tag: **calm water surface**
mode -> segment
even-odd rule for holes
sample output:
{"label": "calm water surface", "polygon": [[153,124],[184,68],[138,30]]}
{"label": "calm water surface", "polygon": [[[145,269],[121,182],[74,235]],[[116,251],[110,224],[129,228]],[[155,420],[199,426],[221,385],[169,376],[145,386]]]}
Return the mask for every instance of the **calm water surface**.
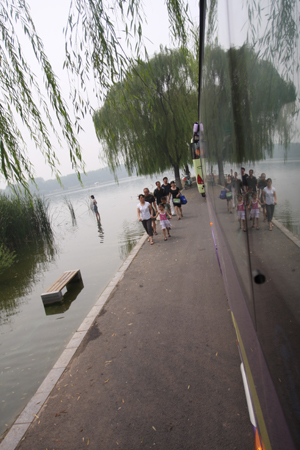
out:
{"label": "calm water surface", "polygon": [[[31,242],[18,256],[18,261],[1,282],[0,293],[0,428],[1,435],[24,407],[43,380],[84,318],[143,232],[142,225],[137,221],[136,214],[137,196],[146,185],[153,191],[155,180],[140,178],[120,180],[119,186],[113,183],[49,197],[50,203],[50,214],[55,235],[54,243],[47,244]],[[84,286],[76,283],[66,295],[63,304],[44,308],[40,295],[65,271],[80,268]],[[94,213],[90,209],[90,194],[95,194],[101,217],[101,227],[97,223]],[[76,221],[72,221],[65,198],[71,201],[75,211]]]}

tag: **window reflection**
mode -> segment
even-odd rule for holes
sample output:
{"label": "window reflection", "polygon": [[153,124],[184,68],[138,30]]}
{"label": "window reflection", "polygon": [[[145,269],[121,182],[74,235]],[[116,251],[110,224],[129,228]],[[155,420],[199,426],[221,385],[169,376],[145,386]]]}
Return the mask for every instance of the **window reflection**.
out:
{"label": "window reflection", "polygon": [[[300,448],[300,316],[299,298],[300,278],[300,197],[298,193],[298,177],[300,166],[299,104],[298,12],[296,2],[255,2],[249,0],[244,4],[232,0],[221,5],[211,1],[206,12],[206,33],[202,71],[200,118],[203,128],[196,133],[194,124],[191,147],[194,163],[201,159],[215,242],[235,324],[244,347],[244,356],[249,363],[249,372],[253,378],[266,428],[265,438],[270,440],[273,448],[283,448],[281,438],[285,435],[285,449],[291,432],[295,447]],[[273,387],[276,391],[287,425],[278,421],[281,409],[277,409]],[[254,274],[259,275],[260,283],[254,282]],[[260,346],[255,347],[256,339]]]}

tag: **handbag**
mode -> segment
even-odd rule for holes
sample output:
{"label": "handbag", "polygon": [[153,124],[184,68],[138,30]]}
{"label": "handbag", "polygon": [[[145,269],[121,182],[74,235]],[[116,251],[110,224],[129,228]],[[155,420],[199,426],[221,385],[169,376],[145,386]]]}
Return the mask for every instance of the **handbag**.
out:
{"label": "handbag", "polygon": [[180,206],[181,205],[181,201],[180,198],[174,197],[173,200],[174,205],[176,206]]}
{"label": "handbag", "polygon": [[187,202],[187,200],[185,196],[181,194],[180,195],[180,200],[182,204],[186,204]]}
{"label": "handbag", "polygon": [[222,189],[219,197],[221,199],[226,199],[226,190],[224,189],[223,191]]}

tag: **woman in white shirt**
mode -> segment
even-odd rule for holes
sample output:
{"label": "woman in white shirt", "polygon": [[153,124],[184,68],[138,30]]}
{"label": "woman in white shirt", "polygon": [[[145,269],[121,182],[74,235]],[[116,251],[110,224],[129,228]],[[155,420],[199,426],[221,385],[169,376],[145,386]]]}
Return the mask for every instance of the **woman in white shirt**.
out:
{"label": "woman in white shirt", "polygon": [[263,197],[263,201],[266,206],[267,216],[268,221],[269,225],[269,229],[271,232],[273,226],[272,222],[275,206],[277,203],[277,197],[276,190],[272,185],[272,179],[268,177],[267,182],[267,186],[264,188],[262,193]]}
{"label": "woman in white shirt", "polygon": [[142,193],[139,196],[139,203],[137,206],[137,213],[139,221],[141,221],[149,237],[148,241],[150,241],[150,244],[153,245],[153,233],[151,217],[152,217],[153,213],[152,207],[150,203],[145,201],[145,197]]}

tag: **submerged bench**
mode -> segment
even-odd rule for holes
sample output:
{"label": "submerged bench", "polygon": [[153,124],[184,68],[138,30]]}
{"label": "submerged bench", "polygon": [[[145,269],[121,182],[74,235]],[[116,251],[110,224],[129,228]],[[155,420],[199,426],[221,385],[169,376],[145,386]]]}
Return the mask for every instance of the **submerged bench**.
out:
{"label": "submerged bench", "polygon": [[61,300],[63,296],[63,290],[70,282],[82,280],[81,274],[80,270],[70,270],[72,271],[67,271],[63,273],[63,275],[56,280],[41,296],[44,304],[49,304],[54,303]]}

